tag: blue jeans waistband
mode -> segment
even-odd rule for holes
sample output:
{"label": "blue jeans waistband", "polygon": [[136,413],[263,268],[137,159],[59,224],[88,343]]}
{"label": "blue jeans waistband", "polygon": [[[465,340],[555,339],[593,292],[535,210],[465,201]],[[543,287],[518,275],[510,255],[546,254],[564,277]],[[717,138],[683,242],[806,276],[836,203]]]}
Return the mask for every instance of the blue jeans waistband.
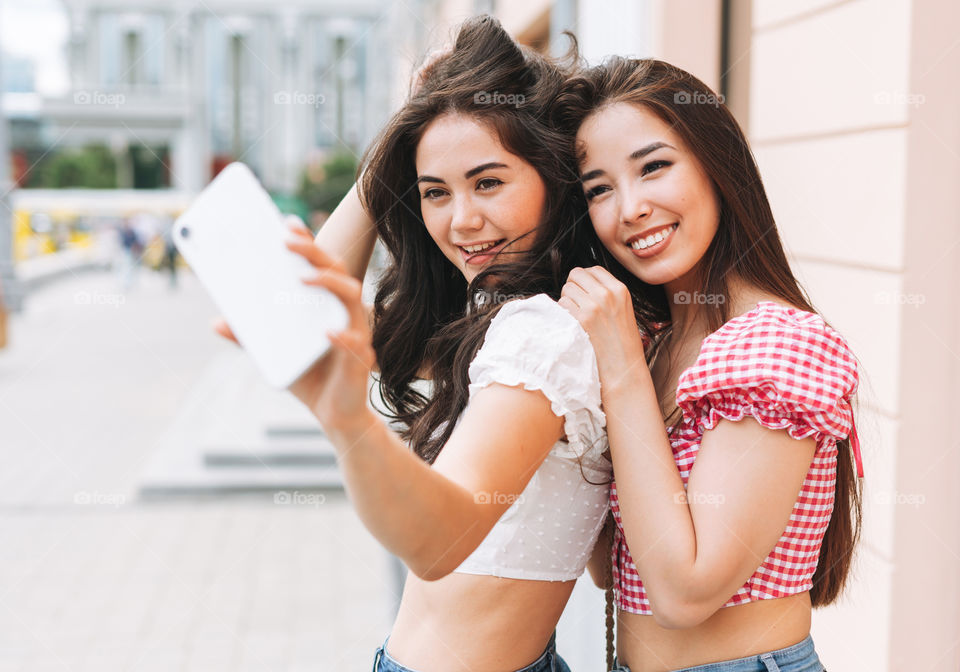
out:
{"label": "blue jeans waistband", "polygon": [[[777,650],[741,658],[704,664],[692,667],[683,668],[673,672],[825,672],[816,652],[812,638],[808,635],[805,639],[796,644]],[[627,666],[618,664],[615,660],[613,672],[631,672]]]}
{"label": "blue jeans waistband", "polygon": [[[530,664],[515,672],[571,672],[564,660],[556,653],[556,635],[554,631],[545,649],[539,658]],[[416,672],[415,670],[405,667],[399,663],[388,654],[386,649],[388,638],[376,651],[373,668],[373,672]]]}

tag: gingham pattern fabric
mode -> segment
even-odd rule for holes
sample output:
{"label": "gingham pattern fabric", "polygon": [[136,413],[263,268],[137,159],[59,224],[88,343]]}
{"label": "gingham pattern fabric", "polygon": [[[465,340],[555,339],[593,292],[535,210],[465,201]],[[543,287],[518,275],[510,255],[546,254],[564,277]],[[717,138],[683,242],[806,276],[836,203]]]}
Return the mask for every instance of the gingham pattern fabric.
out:
{"label": "gingham pattern fabric", "polygon": [[[748,415],[767,428],[787,431],[795,439],[815,437],[817,449],[787,526],[774,549],[755,572],[724,606],[733,606],[756,600],[777,598],[810,590],[821,545],[833,509],[836,472],[837,441],[850,436],[859,460],[850,401],[858,386],[857,363],[843,338],[815,314],[763,301],[753,310],[731,320],[704,340],[697,361],[681,375],[675,399],[683,417],[668,430],[675,460],[686,487],[704,433],[723,419],[738,421]],[[612,556],[617,607],[631,613],[652,614],[649,601],[624,537],[615,482],[610,491],[611,507],[616,523]]]}

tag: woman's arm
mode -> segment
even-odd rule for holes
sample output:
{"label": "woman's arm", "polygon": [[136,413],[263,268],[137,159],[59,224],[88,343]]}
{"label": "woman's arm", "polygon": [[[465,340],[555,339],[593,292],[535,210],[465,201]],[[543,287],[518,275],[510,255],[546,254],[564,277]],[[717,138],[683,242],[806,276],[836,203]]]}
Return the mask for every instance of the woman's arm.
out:
{"label": "woman's arm", "polygon": [[572,271],[560,301],[583,325],[596,349],[610,449],[617,481],[621,518],[628,543],[635,549],[634,560],[647,592],[655,619],[665,627],[693,627],[710,617],[747,581],[773,548],[785,529],[815,451],[814,439],[795,440],[784,431],[770,430],[749,419],[739,422],[723,421],[705,433],[686,490],[674,459],[634,317],[628,290],[602,268]]}
{"label": "woman's arm", "polygon": [[553,414],[551,403],[542,392],[493,384],[476,391],[432,469],[412,452],[367,405],[367,383],[374,360],[370,329],[361,300],[361,282],[347,274],[343,265],[314,244],[309,234],[301,227],[290,227],[295,237],[286,247],[308,259],[319,272],[303,280],[305,284],[325,287],[340,299],[349,313],[349,326],[345,331],[329,334],[331,350],[292,385],[289,390],[318,418],[336,449],[348,493],[364,523],[384,546],[400,557],[420,577],[432,581],[450,573],[480,544],[494,524],[521,492],[563,431],[563,419]]}
{"label": "woman's arm", "polygon": [[[370,261],[377,237],[374,223],[364,209],[354,185],[317,233],[315,240],[318,245],[341,261],[349,274],[362,281]],[[410,92],[411,96],[416,94],[429,70],[436,62],[450,53],[450,49],[431,51],[411,77]]]}
{"label": "woman's arm", "polygon": [[358,186],[354,185],[316,234],[315,243],[331,255],[340,260],[349,275],[362,281],[368,268],[377,237],[376,229],[372,220],[362,206],[357,190]]}
{"label": "woman's arm", "polygon": [[371,412],[352,417],[320,418],[328,435],[336,448],[348,495],[368,530],[389,550],[398,556],[420,579],[435,580],[448,575],[472,553],[523,489],[562,433],[562,419],[552,414],[549,400],[541,393],[494,384],[477,392],[432,468],[420,459]]}
{"label": "woman's arm", "polygon": [[705,432],[685,491],[663,424],[650,374],[643,360],[625,363],[635,375],[621,384],[603,387],[603,398],[625,538],[638,550],[633,556],[658,622],[665,627],[692,627],[708,619],[750,578],[776,544],[786,526],[817,446],[812,438],[798,441],[783,431],[770,430],[748,418],[739,422],[722,421],[712,430]]}

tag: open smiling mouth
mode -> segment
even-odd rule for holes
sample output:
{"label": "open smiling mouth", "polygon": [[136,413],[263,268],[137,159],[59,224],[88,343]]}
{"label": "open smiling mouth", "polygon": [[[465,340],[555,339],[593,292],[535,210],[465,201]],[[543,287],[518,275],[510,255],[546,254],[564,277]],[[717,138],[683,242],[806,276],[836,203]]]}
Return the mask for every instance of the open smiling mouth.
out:
{"label": "open smiling mouth", "polygon": [[679,225],[678,223],[673,223],[662,227],[658,228],[648,232],[645,236],[635,236],[628,240],[627,245],[632,251],[635,256],[643,258],[653,256],[657,254],[667,247]]}
{"label": "open smiling mouth", "polygon": [[504,246],[506,239],[497,240],[462,246],[457,245],[465,262],[469,264],[484,264],[490,261]]}

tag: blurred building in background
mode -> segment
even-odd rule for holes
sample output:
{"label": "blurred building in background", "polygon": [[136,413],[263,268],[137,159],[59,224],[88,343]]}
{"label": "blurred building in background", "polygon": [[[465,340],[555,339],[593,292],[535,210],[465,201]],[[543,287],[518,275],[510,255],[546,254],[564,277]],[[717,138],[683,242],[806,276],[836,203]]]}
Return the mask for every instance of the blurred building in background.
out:
{"label": "blurred building in background", "polygon": [[387,34],[380,0],[272,2],[212,0],[201,4],[152,0],[64,0],[70,24],[69,55],[71,89],[64,98],[44,100],[39,114],[56,125],[53,134],[72,144],[104,143],[111,148],[117,163],[119,188],[133,188],[152,178],[137,171],[159,170],[161,185],[192,191],[202,188],[221,167],[232,160],[243,160],[254,169],[269,188],[292,192],[312,149],[361,151],[384,118],[387,71],[374,54]]}
{"label": "blurred building in background", "polygon": [[[0,222],[0,237],[10,242],[2,258],[19,265],[21,275],[33,273],[22,262],[63,252],[94,248],[111,236],[123,218],[140,216],[139,200],[149,216],[169,220],[229,162],[239,160],[251,166],[282,209],[309,218],[314,211],[330,210],[349,186],[360,156],[389,113],[395,60],[377,56],[396,50],[398,27],[417,22],[404,7],[399,12],[384,0],[295,0],[278,4],[264,0],[175,0],[57,0],[43,3],[47,18],[60,18],[66,29],[62,45],[51,40],[49,53],[61,52],[68,80],[65,90],[54,93],[39,88],[35,60],[16,54],[7,55],[0,86],[11,159],[2,158],[17,189],[6,200],[11,212],[6,223]],[[20,20],[30,6],[18,0],[4,0],[2,10],[17,6]],[[157,192],[146,200],[139,197],[146,188]],[[7,287],[17,289],[12,276]]]}

